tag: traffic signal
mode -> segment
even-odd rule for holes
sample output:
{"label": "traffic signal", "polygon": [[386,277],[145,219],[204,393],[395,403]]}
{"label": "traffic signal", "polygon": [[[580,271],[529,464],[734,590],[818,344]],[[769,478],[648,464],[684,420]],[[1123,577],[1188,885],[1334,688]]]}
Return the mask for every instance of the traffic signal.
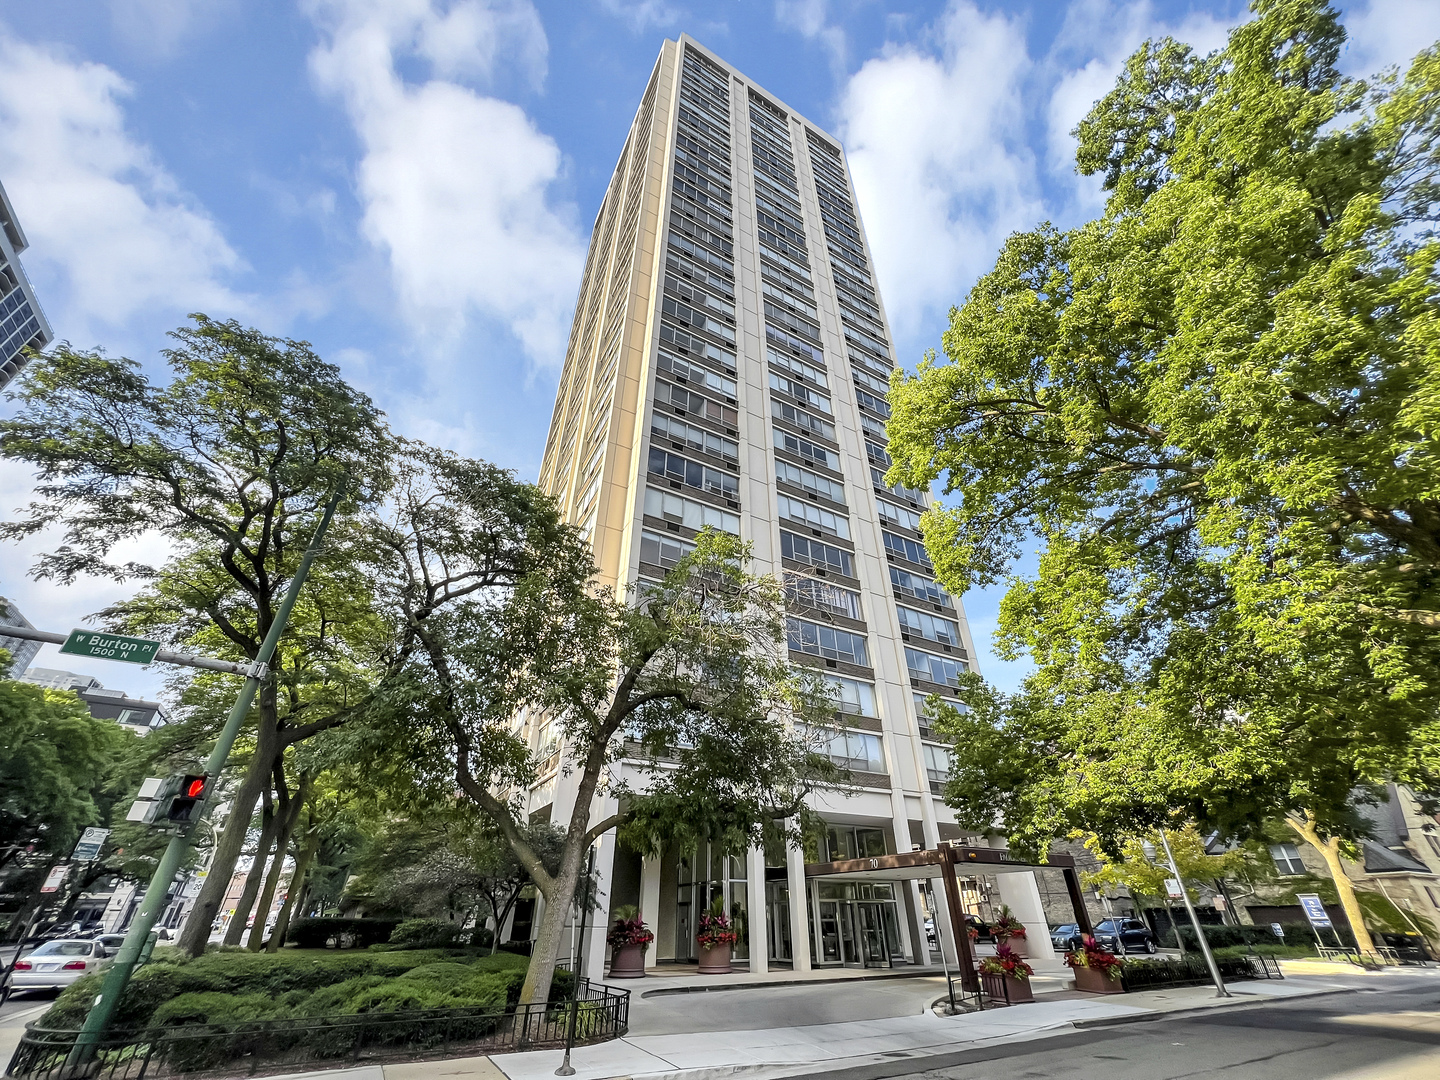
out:
{"label": "traffic signal", "polygon": [[170,801],[166,813],[166,820],[175,823],[186,823],[197,819],[209,791],[210,778],[203,774],[186,774],[178,777],[177,791]]}

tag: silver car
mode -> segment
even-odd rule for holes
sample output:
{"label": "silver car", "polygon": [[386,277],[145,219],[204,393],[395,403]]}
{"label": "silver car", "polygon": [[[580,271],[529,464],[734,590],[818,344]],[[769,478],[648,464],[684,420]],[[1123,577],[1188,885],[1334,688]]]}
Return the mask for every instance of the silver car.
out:
{"label": "silver car", "polygon": [[100,942],[74,939],[59,939],[46,943],[17,961],[11,977],[11,986],[15,990],[62,988],[109,963],[108,952]]}

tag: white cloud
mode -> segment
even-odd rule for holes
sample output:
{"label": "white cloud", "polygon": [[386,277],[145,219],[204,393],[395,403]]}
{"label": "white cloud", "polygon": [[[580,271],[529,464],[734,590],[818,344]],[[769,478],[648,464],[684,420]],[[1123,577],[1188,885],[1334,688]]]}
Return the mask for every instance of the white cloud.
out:
{"label": "white cloud", "polygon": [[[386,255],[395,288],[412,326],[431,341],[455,341],[473,314],[498,323],[520,340],[532,361],[545,366],[560,364],[584,250],[568,207],[553,207],[551,189],[561,172],[562,158],[555,141],[538,130],[520,106],[480,93],[457,80],[461,75],[491,80],[508,64],[537,85],[544,77],[546,42],[537,16],[529,4],[461,2],[444,5],[425,0],[312,0],[307,7],[324,38],[311,54],[311,68],[320,87],[341,97],[364,151],[356,173],[365,236]],[[433,77],[419,83],[407,81],[399,68],[415,59],[428,65]]]}
{"label": "white cloud", "polygon": [[1360,77],[1369,76],[1393,65],[1404,69],[1419,50],[1435,44],[1440,37],[1440,4],[1432,0],[1371,0],[1356,5],[1341,16],[1351,39],[1339,65],[1349,74]]}
{"label": "white cloud", "polygon": [[167,316],[197,310],[231,313],[247,306],[225,283],[243,265],[211,216],[188,196],[150,150],[127,130],[121,101],[131,92],[129,84],[108,66],[70,59],[55,50],[21,41],[0,25],[0,174],[32,246],[23,258],[58,335],[87,344],[99,337],[99,328],[119,328],[139,313],[163,311]]}
{"label": "white cloud", "polygon": [[629,24],[632,32],[639,33],[643,32],[652,26],[660,28],[672,26],[679,20],[680,12],[664,0],[600,0],[600,6],[609,14],[620,18]]}
{"label": "white cloud", "polygon": [[805,38],[818,42],[830,55],[832,67],[837,75],[842,77],[845,72],[848,50],[847,38],[843,28],[830,22],[830,9],[829,0],[776,0],[775,11],[777,21],[782,25],[796,30]]}
{"label": "white cloud", "polygon": [[118,34],[132,46],[144,52],[161,55],[170,55],[182,41],[204,26],[233,11],[237,0],[109,0],[112,22]]}
{"label": "white cloud", "polygon": [[839,124],[891,319],[901,337],[912,332],[927,313],[958,302],[969,283],[992,264],[997,249],[1011,231],[1031,226],[1043,216],[1032,156],[1024,141],[1024,82],[1030,69],[1022,24],[1005,16],[984,14],[969,0],[955,0],[928,33],[928,48],[889,45],[881,56],[865,63],[842,91]]}

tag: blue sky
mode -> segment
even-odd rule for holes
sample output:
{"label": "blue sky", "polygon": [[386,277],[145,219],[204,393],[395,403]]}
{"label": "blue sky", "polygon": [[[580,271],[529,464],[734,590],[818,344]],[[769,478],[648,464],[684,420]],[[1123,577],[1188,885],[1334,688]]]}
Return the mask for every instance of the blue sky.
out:
{"label": "blue sky", "polygon": [[[22,259],[59,337],[155,365],[166,331],[197,309],[310,341],[381,405],[398,431],[501,463],[529,479],[537,474],[589,229],[662,39],[688,32],[845,142],[900,354],[907,366],[940,341],[948,309],[990,264],[1004,236],[1047,219],[1074,225],[1100,206],[1096,185],[1074,175],[1069,132],[1143,39],[1168,33],[1209,50],[1246,11],[1242,0],[732,0],[45,0],[0,0],[0,174],[32,245]],[[1357,0],[1339,4],[1352,35],[1342,66],[1360,76],[1405,60],[1440,35],[1440,0]],[[61,589],[24,578],[33,544],[0,549],[0,589],[44,628],[67,630],[126,590],[104,582]],[[1025,670],[985,656],[1001,589],[965,597],[984,673],[1008,688]],[[157,693],[162,674],[61,659],[48,647],[38,663],[84,671],[134,693]],[[28,471],[0,462],[0,508],[21,506],[31,486]]]}

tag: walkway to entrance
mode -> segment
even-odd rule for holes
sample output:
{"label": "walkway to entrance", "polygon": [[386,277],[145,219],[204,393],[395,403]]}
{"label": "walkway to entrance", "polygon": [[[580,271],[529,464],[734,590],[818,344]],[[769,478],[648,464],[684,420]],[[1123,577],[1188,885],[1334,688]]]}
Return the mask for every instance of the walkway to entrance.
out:
{"label": "walkway to entrance", "polygon": [[[1046,864],[1028,863],[1014,857],[1007,849],[965,846],[943,843],[936,849],[925,849],[904,853],[805,866],[806,879],[845,879],[882,882],[942,878],[951,927],[963,928],[966,924],[956,867],[967,867],[965,872],[995,874],[1050,869],[1062,870],[1077,923],[1085,935],[1093,932],[1083,899],[1073,857],[1057,854]],[[953,944],[960,982],[966,991],[979,993],[980,987],[973,950],[967,932],[957,930]],[[863,945],[869,932],[864,921],[867,905],[861,902],[856,909],[862,920],[855,930]],[[884,928],[877,923],[873,932],[879,936]],[[876,947],[883,948],[885,943],[880,936]],[[836,933],[844,933],[843,924]]]}

